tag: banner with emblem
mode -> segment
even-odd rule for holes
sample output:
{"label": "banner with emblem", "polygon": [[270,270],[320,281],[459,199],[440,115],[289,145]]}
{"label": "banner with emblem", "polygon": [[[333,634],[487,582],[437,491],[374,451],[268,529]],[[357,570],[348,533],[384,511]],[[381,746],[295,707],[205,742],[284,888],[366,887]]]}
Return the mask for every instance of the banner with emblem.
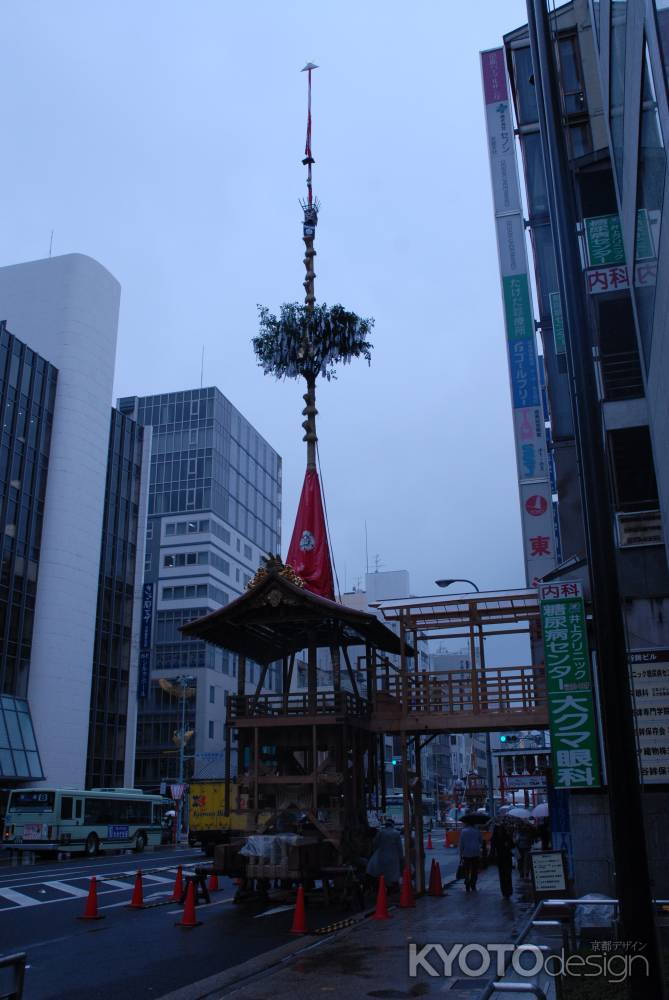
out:
{"label": "banner with emblem", "polygon": [[319,478],[316,470],[307,470],[300,499],[295,523],[286,561],[303,580],[307,589],[320,596],[334,600],[333,576]]}
{"label": "banner with emblem", "polygon": [[564,581],[557,583],[540,585],[539,593],[553,765],[554,787],[559,788],[592,788],[601,786],[598,746],[591,680],[590,656],[581,583]]}

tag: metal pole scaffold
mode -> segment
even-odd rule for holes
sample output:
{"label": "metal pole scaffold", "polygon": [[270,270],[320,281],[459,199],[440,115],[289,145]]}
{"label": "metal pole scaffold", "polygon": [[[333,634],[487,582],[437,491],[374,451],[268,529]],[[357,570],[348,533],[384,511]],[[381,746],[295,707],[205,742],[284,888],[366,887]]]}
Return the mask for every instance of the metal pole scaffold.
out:
{"label": "metal pole scaffold", "polygon": [[[306,273],[304,282],[305,294],[305,302],[309,319],[313,317],[315,302],[315,282],[314,259],[316,255],[314,245],[319,205],[318,200],[313,198],[312,169],[314,162],[311,143],[312,133],[312,113],[311,109],[312,89],[312,71],[318,67],[311,62],[306,64],[302,71],[307,73],[308,87],[307,125],[304,157],[302,161],[307,168],[307,199],[301,202],[304,214],[303,223],[303,238],[305,246],[304,264]],[[307,390],[303,397],[305,402],[303,427],[305,432],[303,440],[307,442],[307,471],[316,471],[316,446],[317,442],[316,421],[317,412],[315,398],[316,373],[308,372],[305,376]],[[309,323],[305,332],[305,353],[310,357],[313,353],[313,331]]]}

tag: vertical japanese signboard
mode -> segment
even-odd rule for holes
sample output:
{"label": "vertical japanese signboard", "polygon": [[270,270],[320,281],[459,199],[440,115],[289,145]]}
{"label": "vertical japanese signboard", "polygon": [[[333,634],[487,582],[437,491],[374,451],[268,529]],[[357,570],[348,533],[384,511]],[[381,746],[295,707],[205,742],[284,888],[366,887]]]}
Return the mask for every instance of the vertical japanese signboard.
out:
{"label": "vertical japanese signboard", "polygon": [[555,539],[551,514],[539,528],[537,518],[552,508],[545,426],[540,390],[534,318],[530,289],[524,227],[511,110],[505,71],[504,50],[499,48],[481,53],[481,61],[491,175],[505,322],[518,476],[521,496],[521,515],[527,584],[533,586],[556,565]]}
{"label": "vertical japanese signboard", "polygon": [[593,788],[601,785],[598,746],[591,680],[589,649],[581,584],[576,581],[540,585],[539,592],[553,764],[554,787],[559,788]]}
{"label": "vertical japanese signboard", "polygon": [[137,697],[142,700],[148,696],[150,675],[150,659],[153,611],[153,595],[154,587],[152,583],[143,584],[139,658]]}
{"label": "vertical japanese signboard", "polygon": [[643,784],[669,783],[669,649],[655,648],[630,652],[629,656],[632,674],[634,711],[640,758],[640,771]]}

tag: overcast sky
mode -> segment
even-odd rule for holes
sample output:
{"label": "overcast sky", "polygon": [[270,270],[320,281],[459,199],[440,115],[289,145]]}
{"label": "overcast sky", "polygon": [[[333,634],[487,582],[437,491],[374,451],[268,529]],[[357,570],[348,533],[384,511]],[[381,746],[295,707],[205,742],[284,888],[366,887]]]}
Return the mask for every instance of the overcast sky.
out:
{"label": "overcast sky", "polygon": [[436,577],[470,577],[483,589],[524,586],[524,579],[510,403],[481,92],[478,51],[500,44],[502,34],[525,22],[524,0],[419,1],[188,0],[4,0],[1,19],[3,66],[0,124],[3,136],[0,265],[47,256],[52,229],[54,254],[81,252],[98,259],[122,284],[115,395],[158,393],[200,386],[201,347],[205,348],[204,385],[216,384],[282,455],[284,494],[283,555],[287,549],[304,471],[300,383],[274,381],[257,368],[250,341],[257,327],[257,302],[272,307],[304,297],[300,197],[304,195],[305,61],[314,60],[314,189],[322,204],[316,242],[317,298],[375,318],[373,363],[342,368],[337,382],[318,384],[319,434],[324,486],[340,587],[350,589],[365,571],[364,523],[368,525],[370,569],[409,569],[413,593],[433,593]]}

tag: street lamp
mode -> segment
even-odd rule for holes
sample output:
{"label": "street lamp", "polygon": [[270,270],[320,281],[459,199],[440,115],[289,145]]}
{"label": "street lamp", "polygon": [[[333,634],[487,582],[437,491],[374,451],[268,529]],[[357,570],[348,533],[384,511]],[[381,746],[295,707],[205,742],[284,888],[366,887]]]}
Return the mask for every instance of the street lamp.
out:
{"label": "street lamp", "polygon": [[478,586],[470,580],[462,578],[456,578],[454,579],[440,579],[435,581],[436,585],[442,588],[445,588],[456,582],[464,582],[468,584],[473,587],[476,592],[480,592]]}
{"label": "street lamp", "polygon": [[[486,757],[487,771],[488,797],[488,811],[491,817],[494,816],[494,785],[492,755],[490,733],[486,731]],[[441,588],[445,588],[456,582],[463,582],[469,584],[477,593],[481,593],[479,587],[471,580],[464,578],[451,578],[447,579],[439,579],[434,582]]]}

